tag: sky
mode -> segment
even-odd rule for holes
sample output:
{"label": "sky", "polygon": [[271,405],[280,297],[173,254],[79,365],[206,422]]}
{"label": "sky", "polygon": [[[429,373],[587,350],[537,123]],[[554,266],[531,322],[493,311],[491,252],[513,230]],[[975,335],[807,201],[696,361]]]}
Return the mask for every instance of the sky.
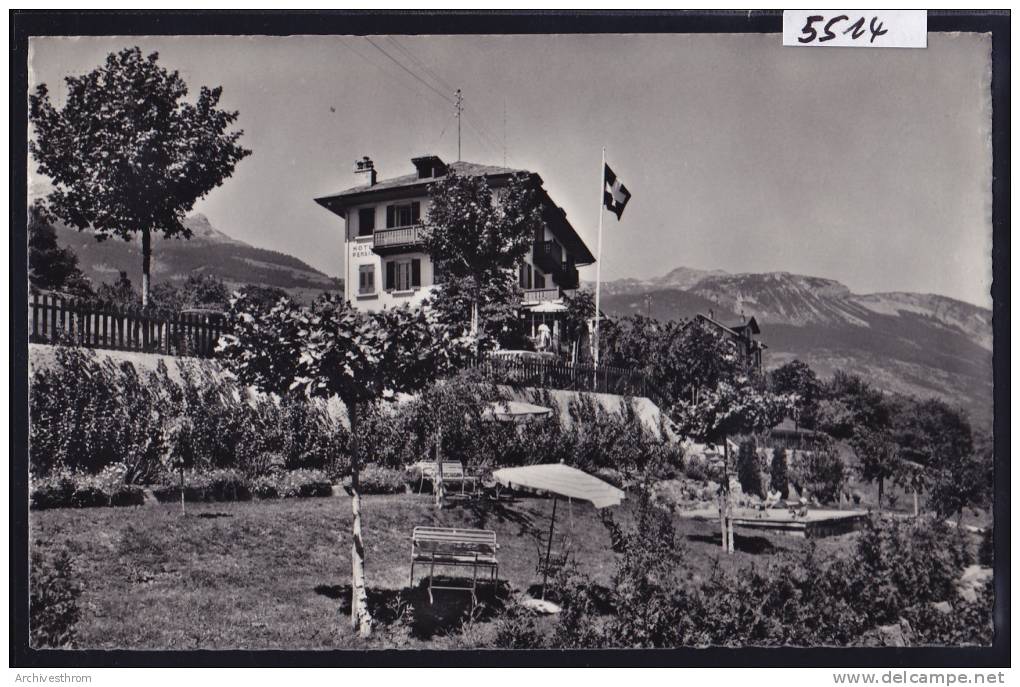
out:
{"label": "sky", "polygon": [[[30,85],[45,83],[60,103],[64,76],[91,71],[111,51],[136,45],[182,75],[194,96],[200,85],[223,86],[222,106],[238,110],[243,144],[254,151],[227,181],[195,205],[219,230],[254,245],[295,255],[331,276],[343,275],[342,220],[314,203],[313,198],[354,186],[353,161],[367,154],[383,179],[413,172],[410,158],[431,152],[450,162],[458,158],[453,91],[461,88],[466,106],[460,134],[463,159],[539,172],[547,190],[595,253],[601,152],[633,195],[621,221],[604,215],[602,279],[657,277],[678,266],[739,272],[784,271],[836,279],[857,293],[908,291],[940,294],[991,307],[991,160],[990,37],[977,34],[929,34],[927,49],[783,48],[779,34],[670,34],[666,35],[171,37],[33,38],[30,47]],[[46,192],[46,181],[31,173],[29,196]],[[595,267],[582,268],[582,279],[595,280]]]}

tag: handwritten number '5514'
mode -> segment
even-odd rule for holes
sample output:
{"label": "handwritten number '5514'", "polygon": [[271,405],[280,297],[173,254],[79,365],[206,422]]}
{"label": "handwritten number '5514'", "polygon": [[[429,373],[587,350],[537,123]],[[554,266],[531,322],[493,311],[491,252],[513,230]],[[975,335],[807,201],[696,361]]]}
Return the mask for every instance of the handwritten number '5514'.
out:
{"label": "handwritten number '5514'", "polygon": [[[828,20],[824,25],[821,37],[813,25],[826,19],[823,15],[814,15],[807,17],[805,25],[801,30],[802,35],[797,40],[801,43],[808,43],[817,40],[820,44],[837,38],[836,34],[833,30],[835,26],[841,22],[847,22],[850,18],[846,15],[839,15]],[[869,43],[873,43],[878,37],[889,33],[883,28],[884,24],[876,17],[871,18],[868,27],[870,34]],[[867,33],[864,28],[865,17],[861,17],[842,32],[845,36],[848,32],[855,41]]]}

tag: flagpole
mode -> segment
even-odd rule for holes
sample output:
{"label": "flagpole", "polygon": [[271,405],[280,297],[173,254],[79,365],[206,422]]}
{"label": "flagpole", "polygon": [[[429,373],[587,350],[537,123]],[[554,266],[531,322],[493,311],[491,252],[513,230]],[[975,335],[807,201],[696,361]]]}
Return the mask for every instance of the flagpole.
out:
{"label": "flagpole", "polygon": [[605,159],[605,147],[602,146],[602,161],[600,169],[599,202],[599,218],[597,244],[596,273],[595,315],[594,335],[595,339],[594,358],[593,362],[595,375],[593,391],[597,391],[597,376],[600,357],[600,298],[602,251],[603,213],[604,205],[606,160]]}

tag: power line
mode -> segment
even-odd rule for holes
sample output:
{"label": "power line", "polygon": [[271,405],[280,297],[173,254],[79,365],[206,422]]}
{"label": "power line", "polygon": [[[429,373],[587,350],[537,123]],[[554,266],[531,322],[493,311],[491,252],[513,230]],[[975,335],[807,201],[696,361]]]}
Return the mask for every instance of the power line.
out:
{"label": "power line", "polygon": [[448,103],[455,104],[453,100],[437,89],[396,59],[376,43],[370,38],[366,36],[366,40],[374,47],[395,64],[412,77]]}
{"label": "power line", "polygon": [[420,68],[440,84],[441,87],[448,92],[455,91],[454,87],[440,75],[432,69],[422,60],[392,36],[388,36],[387,40],[392,44]]}

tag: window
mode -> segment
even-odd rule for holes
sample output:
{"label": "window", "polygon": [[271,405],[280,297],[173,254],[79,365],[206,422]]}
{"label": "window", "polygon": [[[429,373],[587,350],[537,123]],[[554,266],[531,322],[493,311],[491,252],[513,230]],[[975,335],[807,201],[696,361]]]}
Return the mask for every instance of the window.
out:
{"label": "window", "polygon": [[[522,262],[519,268],[519,286],[523,289],[531,289],[533,282],[533,275],[532,266],[526,262]],[[537,278],[537,270],[535,274]]]}
{"label": "window", "polygon": [[545,275],[541,273],[538,269],[534,269],[534,289],[542,289],[546,288]]}
{"label": "window", "polygon": [[363,208],[358,211],[358,236],[372,236],[375,228],[375,208]]}
{"label": "window", "polygon": [[388,228],[412,226],[420,221],[420,202],[415,201],[411,203],[386,206],[386,227]]}
{"label": "window", "polygon": [[375,293],[374,265],[361,265],[359,268],[359,294],[370,294]]}
{"label": "window", "polygon": [[390,261],[386,263],[386,291],[407,291],[421,286],[421,259],[412,259],[408,260]]}

